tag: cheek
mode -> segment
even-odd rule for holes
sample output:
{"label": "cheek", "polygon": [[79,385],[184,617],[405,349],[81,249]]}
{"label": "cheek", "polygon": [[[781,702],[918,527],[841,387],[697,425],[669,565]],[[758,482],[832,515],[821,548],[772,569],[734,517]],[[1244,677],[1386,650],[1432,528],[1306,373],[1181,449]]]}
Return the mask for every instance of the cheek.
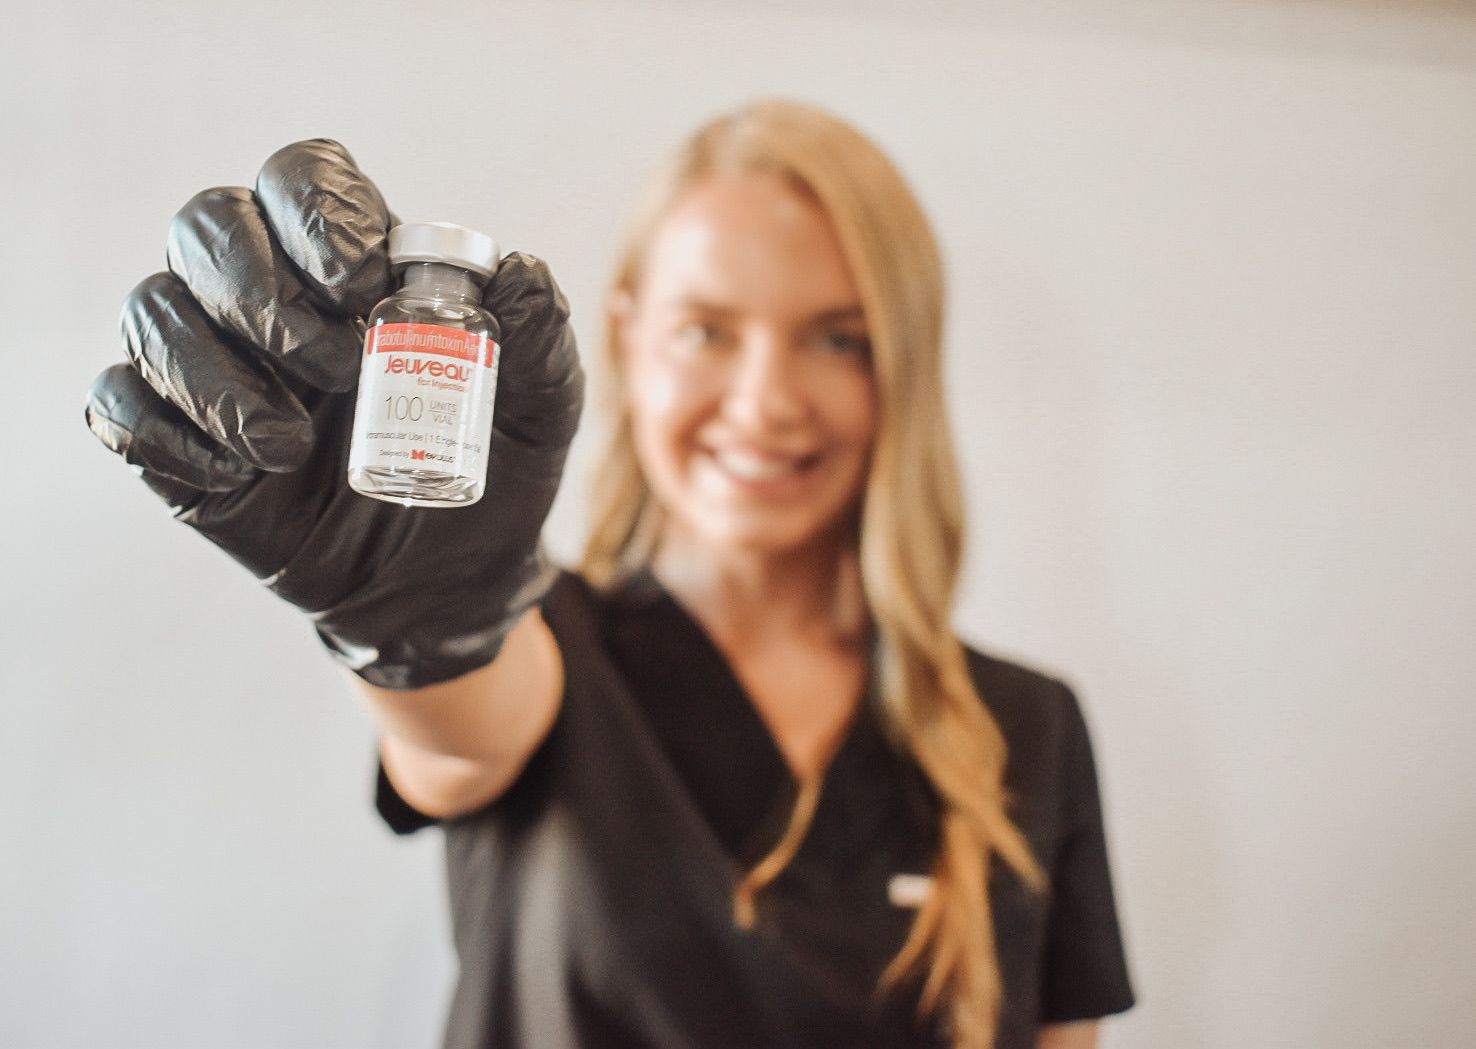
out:
{"label": "cheek", "polygon": [[638,390],[632,392],[640,398],[639,408],[642,414],[653,420],[669,419],[680,414],[687,397],[680,376],[672,367],[648,366],[640,373]]}
{"label": "cheek", "polygon": [[628,373],[625,390],[638,440],[646,456],[670,457],[701,422],[711,396],[701,379],[653,352],[638,354]]}
{"label": "cheek", "polygon": [[833,433],[843,442],[859,449],[869,448],[873,442],[879,419],[879,410],[874,384],[869,376],[848,376],[846,380],[831,381],[827,388],[827,415]]}

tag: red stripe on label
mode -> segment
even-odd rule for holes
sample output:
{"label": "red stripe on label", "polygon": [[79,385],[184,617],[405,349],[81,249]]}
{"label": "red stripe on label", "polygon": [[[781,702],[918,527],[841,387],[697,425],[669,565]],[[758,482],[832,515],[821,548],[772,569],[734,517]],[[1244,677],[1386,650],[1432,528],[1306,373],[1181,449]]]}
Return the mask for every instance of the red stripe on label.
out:
{"label": "red stripe on label", "polygon": [[437,325],[409,323],[382,323],[370,329],[366,335],[365,353],[413,353],[437,355],[481,364],[491,368],[496,362],[500,344],[485,335]]}

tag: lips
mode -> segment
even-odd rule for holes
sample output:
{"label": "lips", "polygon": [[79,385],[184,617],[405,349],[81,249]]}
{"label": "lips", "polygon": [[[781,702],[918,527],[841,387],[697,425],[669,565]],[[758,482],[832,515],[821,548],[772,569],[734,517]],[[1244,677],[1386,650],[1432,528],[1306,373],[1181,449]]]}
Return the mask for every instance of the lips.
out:
{"label": "lips", "polygon": [[757,495],[776,496],[784,494],[805,483],[823,456],[818,452],[801,455],[785,454],[749,446],[724,446],[720,447],[703,447],[701,451],[712,467],[733,486],[742,491]]}
{"label": "lips", "polygon": [[709,454],[722,469],[740,480],[759,482],[772,481],[793,475],[809,467],[819,458],[818,454],[803,456],[794,456],[759,453],[746,449],[737,448],[709,449]]}

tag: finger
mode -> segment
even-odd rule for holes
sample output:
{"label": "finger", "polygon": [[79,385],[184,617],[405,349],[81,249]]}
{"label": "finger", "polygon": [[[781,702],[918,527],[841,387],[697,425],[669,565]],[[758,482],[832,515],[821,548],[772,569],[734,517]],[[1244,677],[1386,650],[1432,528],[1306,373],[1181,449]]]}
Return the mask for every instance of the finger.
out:
{"label": "finger", "polygon": [[394,221],[377,187],[362,173],[344,146],[330,139],[314,139],[286,146],[269,157],[257,177],[255,194],[271,232],[314,291],[344,315],[366,314],[392,290],[386,237]]}
{"label": "finger", "polygon": [[171,223],[167,256],[169,269],[182,280],[213,323],[261,352],[268,360],[321,389],[338,392],[351,389],[357,380],[363,328],[349,317],[328,314],[315,300],[284,251],[271,234],[251,192],[236,186],[204,190],[186,203]]}
{"label": "finger", "polygon": [[142,482],[171,508],[176,519],[195,507],[208,494],[188,485],[140,467],[134,467]]}
{"label": "finger", "polygon": [[499,321],[501,349],[498,370],[499,392],[495,400],[494,425],[498,431],[525,443],[549,446],[566,445],[575,433],[582,408],[584,377],[571,324],[569,303],[542,260],[521,251],[504,256],[484,291],[483,304]]}
{"label": "finger", "polygon": [[184,413],[153,390],[130,364],[119,362],[100,372],[89,390],[84,412],[89,429],[108,447],[132,466],[162,495],[183,501],[187,488],[200,492],[234,490],[257,475],[257,471],[230,451],[208,438]]}
{"label": "finger", "polygon": [[224,340],[182,282],[170,273],[157,273],[140,282],[126,298],[120,320],[128,356],[148,386],[185,414],[196,427],[250,465],[274,472],[293,471],[305,461],[313,448],[313,427],[307,410],[268,367]]}

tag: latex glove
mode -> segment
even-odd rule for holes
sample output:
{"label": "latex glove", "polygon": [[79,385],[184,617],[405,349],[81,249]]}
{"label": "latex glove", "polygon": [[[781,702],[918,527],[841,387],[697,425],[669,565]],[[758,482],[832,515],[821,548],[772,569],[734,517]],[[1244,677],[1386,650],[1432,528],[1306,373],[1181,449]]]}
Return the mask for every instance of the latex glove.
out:
{"label": "latex glove", "polygon": [[409,508],[363,496],[347,486],[347,460],[366,313],[392,289],[386,238],[393,219],[379,192],[340,144],[319,138],[287,146],[267,160],[252,191],[236,187],[206,190],[190,200],[172,221],[167,254],[168,270],[142,280],[124,302],[121,321],[128,359],[101,372],[88,393],[85,415],[90,429],[172,507],[173,514],[250,569],[267,587],[308,614],[334,656],[368,681],[387,688],[414,688],[461,675],[494,659],[511,627],[544,593],[557,573],[539,541],[581,413],[584,381],[565,299],[543,261],[521,252],[507,255],[484,290],[483,304],[501,324],[501,352],[485,494],[469,507]]}

